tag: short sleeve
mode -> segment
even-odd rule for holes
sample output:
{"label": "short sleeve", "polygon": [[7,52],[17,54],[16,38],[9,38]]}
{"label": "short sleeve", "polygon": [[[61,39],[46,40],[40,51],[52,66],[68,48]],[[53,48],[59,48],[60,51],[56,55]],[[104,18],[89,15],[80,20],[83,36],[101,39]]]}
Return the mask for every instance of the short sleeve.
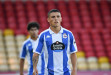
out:
{"label": "short sleeve", "polygon": [[77,47],[76,42],[72,33],[70,35],[70,54],[73,53],[77,52]]}
{"label": "short sleeve", "polygon": [[44,35],[42,33],[38,38],[37,40],[37,44],[35,48],[34,49],[34,53],[36,53],[41,54],[42,52],[43,45],[44,39]]}
{"label": "short sleeve", "polygon": [[26,50],[26,45],[24,44],[23,43],[22,48],[20,54],[20,58],[25,59],[27,53]]}

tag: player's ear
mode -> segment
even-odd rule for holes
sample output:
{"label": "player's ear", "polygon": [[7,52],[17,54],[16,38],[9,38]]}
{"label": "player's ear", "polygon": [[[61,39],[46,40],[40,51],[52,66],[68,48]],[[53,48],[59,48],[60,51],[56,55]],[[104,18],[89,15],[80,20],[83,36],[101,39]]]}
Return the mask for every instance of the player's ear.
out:
{"label": "player's ear", "polygon": [[61,23],[62,21],[62,16],[61,18]]}
{"label": "player's ear", "polygon": [[49,18],[47,18],[48,23],[49,22]]}

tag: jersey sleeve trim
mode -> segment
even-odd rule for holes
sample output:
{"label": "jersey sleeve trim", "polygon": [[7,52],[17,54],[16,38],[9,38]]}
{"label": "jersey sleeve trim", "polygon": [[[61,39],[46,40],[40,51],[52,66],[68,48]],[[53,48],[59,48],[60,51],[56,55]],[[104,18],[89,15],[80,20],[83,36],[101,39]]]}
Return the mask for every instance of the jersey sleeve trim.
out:
{"label": "jersey sleeve trim", "polygon": [[36,52],[33,53],[41,54],[41,53],[36,51]]}
{"label": "jersey sleeve trim", "polygon": [[76,51],[78,50],[71,52],[70,53],[70,54],[78,52]]}
{"label": "jersey sleeve trim", "polygon": [[20,59],[25,59],[25,57],[20,57]]}

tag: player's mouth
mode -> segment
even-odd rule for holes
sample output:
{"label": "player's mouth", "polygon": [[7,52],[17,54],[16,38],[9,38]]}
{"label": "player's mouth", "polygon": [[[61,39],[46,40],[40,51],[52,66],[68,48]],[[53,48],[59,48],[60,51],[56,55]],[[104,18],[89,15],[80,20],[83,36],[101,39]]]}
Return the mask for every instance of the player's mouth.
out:
{"label": "player's mouth", "polygon": [[56,24],[59,22],[54,22]]}

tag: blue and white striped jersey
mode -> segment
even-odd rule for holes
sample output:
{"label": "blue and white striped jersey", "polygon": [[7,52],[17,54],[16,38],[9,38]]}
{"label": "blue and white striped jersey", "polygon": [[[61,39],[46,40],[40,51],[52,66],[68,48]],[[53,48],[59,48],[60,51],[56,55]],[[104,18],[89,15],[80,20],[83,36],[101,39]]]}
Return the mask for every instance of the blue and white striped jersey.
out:
{"label": "blue and white striped jersey", "polygon": [[61,28],[60,32],[56,34],[56,33],[53,32],[50,28],[42,32],[39,37],[37,42],[38,42],[36,49],[35,48],[34,52],[40,54],[43,52],[45,53],[45,68],[46,66],[48,70],[48,74],[44,74],[47,75],[70,75],[70,71],[71,73],[70,67],[68,63],[70,58],[69,57],[70,54],[78,51],[77,50],[77,49],[75,40],[73,35],[72,32],[66,29],[61,27]]}
{"label": "blue and white striped jersey", "polygon": [[[27,57],[29,67],[28,70],[28,75],[33,75],[33,61],[32,63],[33,51],[34,49],[37,44],[37,40],[35,41],[30,38],[29,38],[23,43],[21,52],[20,53],[20,57],[21,59],[25,59],[26,55]],[[45,65],[44,58],[44,54],[43,53],[39,56],[39,60],[37,66],[38,64],[37,68],[39,73],[39,75],[44,75]]]}

